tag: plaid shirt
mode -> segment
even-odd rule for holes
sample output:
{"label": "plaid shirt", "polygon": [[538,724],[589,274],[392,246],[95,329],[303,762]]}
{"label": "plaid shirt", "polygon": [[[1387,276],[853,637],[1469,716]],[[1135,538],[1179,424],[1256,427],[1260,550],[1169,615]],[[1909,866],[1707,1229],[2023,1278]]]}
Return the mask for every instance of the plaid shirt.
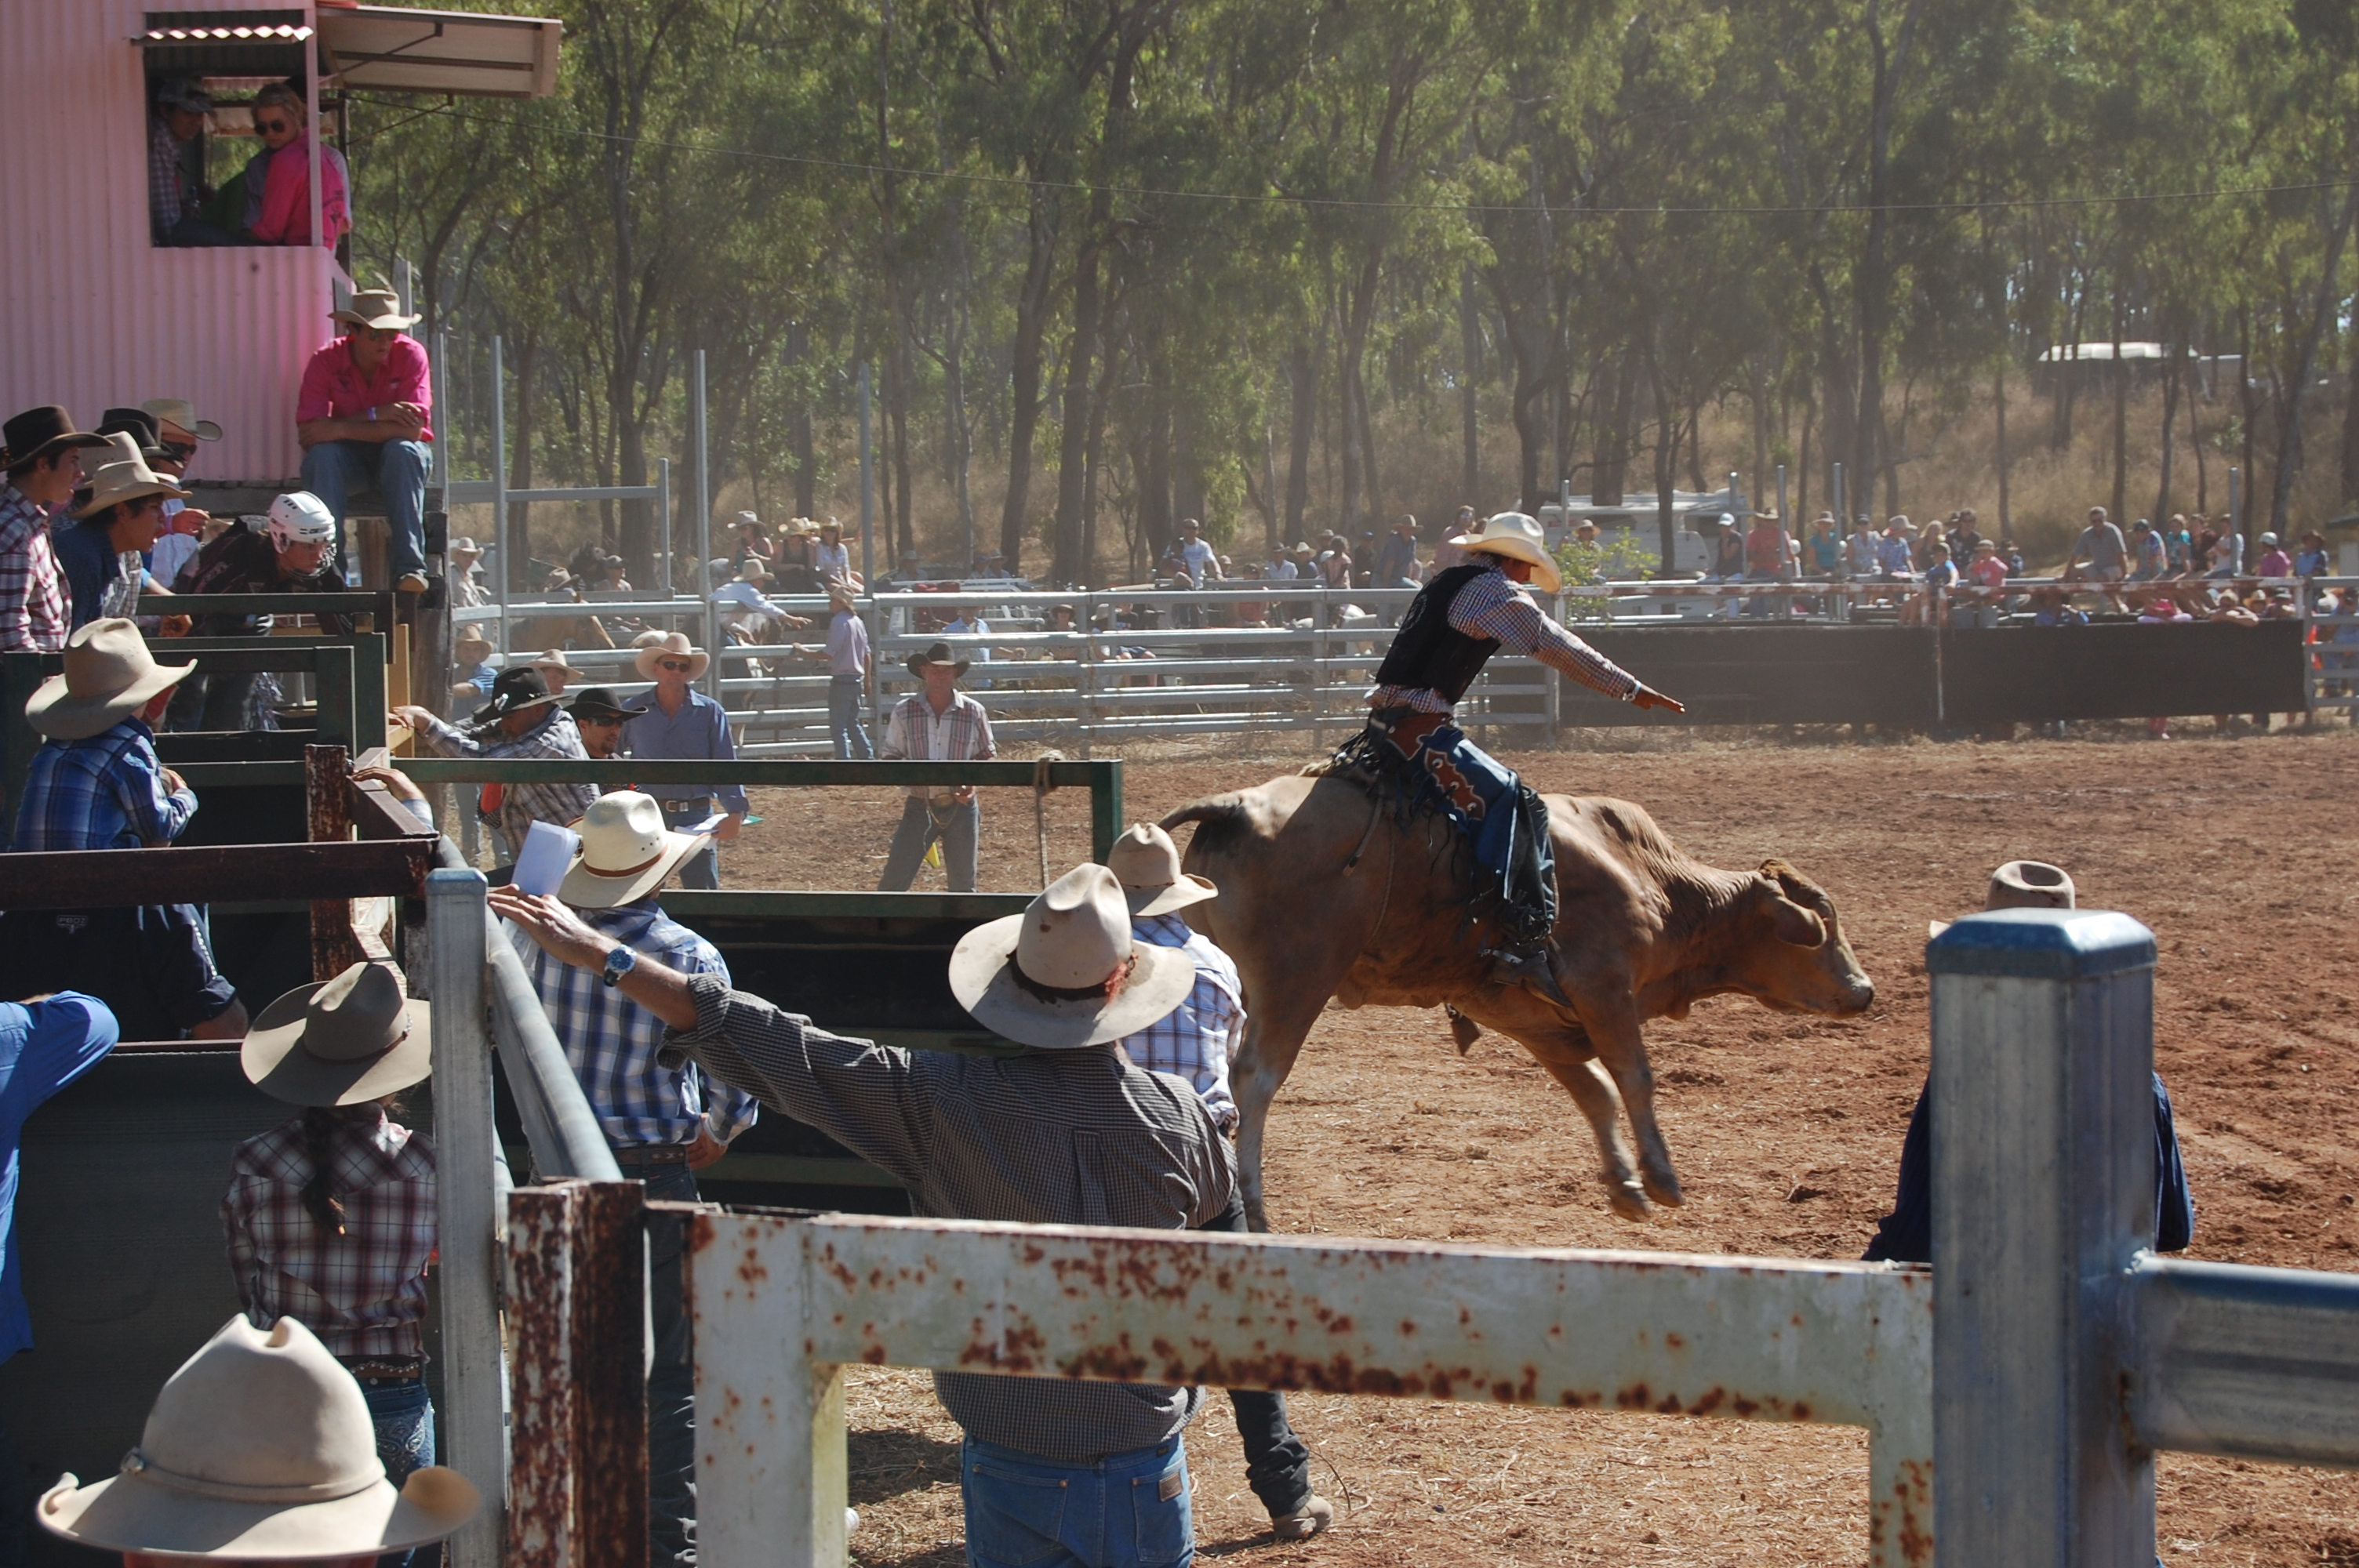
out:
{"label": "plaid shirt", "polygon": [[148,725],[132,717],[92,737],[73,741],[49,741],[32,756],[10,849],[20,852],[138,848],[149,842],[166,843],[180,835],[198,808],[197,796],[186,786],[168,792]]}
{"label": "plaid shirt", "polygon": [[69,629],[63,579],[52,547],[47,514],[11,485],[0,482],[0,651],[59,652],[64,647]]}
{"label": "plaid shirt", "polygon": [[[876,753],[880,760],[919,760],[984,761],[996,757],[987,714],[979,702],[963,693],[954,693],[951,706],[940,719],[942,745],[936,750],[932,743],[937,719],[922,693],[903,699],[893,707]],[[907,786],[905,793],[914,798],[927,798],[929,786]],[[940,798],[949,799],[951,789],[941,786],[932,792]]]}
{"label": "plaid shirt", "polygon": [[289,1315],[311,1329],[332,1354],[346,1357],[420,1356],[427,1292],[424,1275],[438,1245],[434,1153],[428,1140],[374,1108],[375,1119],[358,1119],[336,1131],[331,1184],[345,1212],[343,1236],[324,1232],[301,1203],[300,1191],[313,1173],[302,1120],[297,1118],[238,1145],[232,1155],[232,1181],[220,1210],[234,1273],[247,1316],[259,1328]]}
{"label": "plaid shirt", "polygon": [[[1107,1048],[1027,1052],[1005,1058],[906,1050],[832,1035],[760,999],[701,978],[690,982],[698,1023],[669,1037],[667,1054],[683,1051],[719,1079],[753,1090],[768,1106],[821,1130],[906,1184],[914,1214],[1037,1224],[1082,1224],[1176,1230],[1203,1226],[1223,1213],[1234,1188],[1234,1160],[1200,1099],[1174,1077],[1147,1072]],[[937,1372],[936,1391],[951,1415],[971,1434],[1061,1464],[1082,1464],[1157,1444],[1185,1428],[1204,1402],[1201,1389]]]}
{"label": "plaid shirt", "polygon": [[148,170],[152,222],[156,240],[161,241],[179,222],[193,202],[187,180],[179,143],[160,116],[151,114],[149,120]]}
{"label": "plaid shirt", "polygon": [[[497,760],[589,760],[571,715],[552,706],[549,721],[513,740],[494,730],[490,739],[479,740],[430,715],[427,729],[418,733],[419,742],[440,756]],[[499,786],[498,805],[482,815],[505,834],[513,852],[520,852],[532,821],[538,820],[566,827],[582,818],[599,795],[596,784],[538,783]]]}
{"label": "plaid shirt", "polygon": [[1189,1081],[1220,1130],[1226,1133],[1240,1119],[1228,1086],[1228,1052],[1245,1022],[1241,981],[1233,959],[1208,938],[1193,931],[1179,914],[1162,914],[1134,921],[1132,933],[1136,940],[1187,952],[1196,965],[1197,981],[1186,999],[1168,1016],[1120,1043],[1135,1063],[1152,1071],[1172,1074]]}
{"label": "plaid shirt", "polygon": [[[759,1108],[753,1097],[708,1079],[693,1063],[667,1067],[658,1062],[666,1027],[658,1016],[628,1000],[619,987],[606,987],[600,974],[571,967],[551,957],[521,931],[510,926],[509,937],[526,964],[535,989],[608,1141],[616,1148],[692,1143],[700,1122],[709,1123],[714,1137],[727,1143],[755,1123]],[[714,977],[725,986],[730,973],[718,950],[700,935],[671,920],[648,898],[613,909],[580,909],[576,914],[592,928],[683,975]]]}
{"label": "plaid shirt", "polygon": [[[1451,628],[1472,637],[1494,639],[1508,650],[1531,656],[1571,680],[1618,700],[1628,700],[1639,690],[1639,681],[1546,615],[1524,589],[1499,570],[1494,569],[1467,580],[1449,604],[1448,620]],[[1419,711],[1449,715],[1453,705],[1436,689],[1385,686],[1374,688],[1367,696],[1372,708],[1406,707]]]}

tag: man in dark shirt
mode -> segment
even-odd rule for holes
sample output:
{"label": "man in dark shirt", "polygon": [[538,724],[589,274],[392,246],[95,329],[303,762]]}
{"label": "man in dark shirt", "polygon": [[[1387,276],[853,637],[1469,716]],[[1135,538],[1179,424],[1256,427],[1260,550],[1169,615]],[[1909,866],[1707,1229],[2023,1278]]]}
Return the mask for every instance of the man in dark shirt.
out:
{"label": "man in dark shirt", "polygon": [[[1194,961],[1183,951],[1135,940],[1123,886],[1104,866],[1083,864],[1051,884],[1024,914],[979,925],[962,939],[950,963],[952,991],[980,1023],[1032,1049],[1010,1058],[911,1051],[834,1036],[711,977],[685,978],[593,931],[557,902],[495,888],[491,903],[559,960],[603,974],[672,1027],[664,1060],[683,1054],[712,1076],[824,1132],[901,1180],[919,1216],[1181,1229],[1202,1227],[1225,1210],[1235,1179],[1229,1148],[1187,1081],[1137,1067],[1118,1045],[1176,1009],[1195,985]],[[1184,1560],[1193,1534],[1182,1432],[1204,1403],[1201,1389],[940,1373],[936,1390],[967,1434],[962,1464],[970,1563],[1167,1563]],[[1055,1487],[1062,1511],[1046,1521],[1022,1501]]]}
{"label": "man in dark shirt", "polygon": [[[280,494],[271,504],[265,528],[256,530],[243,516],[201,548],[183,568],[170,589],[178,595],[342,592],[346,588],[331,561],[338,532],[333,516],[318,498],[301,491]],[[185,683],[166,726],[174,730],[236,730],[276,728],[270,707],[279,692],[275,677],[264,673],[201,676]],[[194,633],[210,637],[270,634],[272,616],[200,615]],[[339,615],[317,616],[321,628],[333,636],[349,633],[353,622]]]}

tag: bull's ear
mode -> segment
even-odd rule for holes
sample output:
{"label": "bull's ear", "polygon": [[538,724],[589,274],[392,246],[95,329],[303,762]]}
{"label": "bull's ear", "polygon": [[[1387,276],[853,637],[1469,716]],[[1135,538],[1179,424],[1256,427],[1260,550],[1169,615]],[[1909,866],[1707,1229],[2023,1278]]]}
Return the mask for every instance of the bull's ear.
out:
{"label": "bull's ear", "polygon": [[1776,896],[1770,902],[1775,934],[1782,942],[1799,946],[1815,949],[1824,944],[1826,934],[1824,924],[1818,914],[1781,896]]}

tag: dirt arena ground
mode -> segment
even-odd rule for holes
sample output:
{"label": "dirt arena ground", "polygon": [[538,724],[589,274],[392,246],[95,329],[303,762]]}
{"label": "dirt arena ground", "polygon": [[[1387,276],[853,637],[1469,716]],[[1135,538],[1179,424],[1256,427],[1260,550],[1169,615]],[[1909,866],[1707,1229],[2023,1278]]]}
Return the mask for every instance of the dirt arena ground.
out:
{"label": "dirt arena ground", "polygon": [[[1603,738],[1601,749],[1509,756],[1540,789],[1614,795],[1644,804],[1688,850],[1725,868],[1782,856],[1828,888],[1880,995],[1869,1017],[1843,1023],[1789,1020],[1728,998],[1649,1027],[1664,1125],[1690,1195],[1687,1208],[1639,1227],[1608,1215],[1589,1136],[1566,1098],[1512,1042],[1487,1035],[1462,1060],[1438,1012],[1329,1011],[1273,1113],[1269,1177],[1273,1226],[1284,1232],[1854,1258],[1888,1205],[1903,1128],[1928,1063],[1925,923],[1976,905],[1988,868],[2014,856],[2055,860],[2074,872],[2085,905],[2125,909],[2158,932],[2158,1063],[2172,1092],[2199,1215],[2193,1257],[2347,1271],[2359,1239],[2354,1087],[2359,1080],[2354,824],[2340,794],[2359,738],[2340,730],[2227,741],[1786,745]],[[1314,1543],[1277,1546],[1250,1492],[1223,1400],[1190,1430],[1201,1553],[1274,1564],[1647,1563],[1784,1565],[1864,1561],[1866,1444],[1852,1431],[1304,1396],[1290,1401],[1340,1522]],[[2359,1564],[2359,1477],[2169,1456],[2161,1463],[2159,1547],[2169,1564]],[[858,1561],[911,1568],[962,1563],[953,1427],[918,1373],[860,1369],[849,1391]],[[726,863],[730,886],[872,887],[899,806],[889,791],[757,791],[758,825]],[[1191,798],[1291,770],[1299,754],[1136,760],[1126,768],[1127,816],[1148,820]],[[1038,885],[1029,794],[986,794],[983,886],[1015,891]],[[1068,790],[1047,802],[1054,870],[1087,855],[1087,797]]]}

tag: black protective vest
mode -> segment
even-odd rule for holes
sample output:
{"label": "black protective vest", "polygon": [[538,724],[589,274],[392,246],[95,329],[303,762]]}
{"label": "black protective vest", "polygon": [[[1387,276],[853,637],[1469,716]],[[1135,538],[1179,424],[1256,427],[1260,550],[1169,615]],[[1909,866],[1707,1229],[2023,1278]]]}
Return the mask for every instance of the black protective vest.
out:
{"label": "black protective vest", "polygon": [[1478,563],[1451,568],[1429,581],[1408,608],[1375,678],[1376,686],[1435,689],[1454,706],[1500,645],[1496,639],[1471,637],[1449,624],[1448,611],[1456,596],[1471,580],[1495,568]]}

